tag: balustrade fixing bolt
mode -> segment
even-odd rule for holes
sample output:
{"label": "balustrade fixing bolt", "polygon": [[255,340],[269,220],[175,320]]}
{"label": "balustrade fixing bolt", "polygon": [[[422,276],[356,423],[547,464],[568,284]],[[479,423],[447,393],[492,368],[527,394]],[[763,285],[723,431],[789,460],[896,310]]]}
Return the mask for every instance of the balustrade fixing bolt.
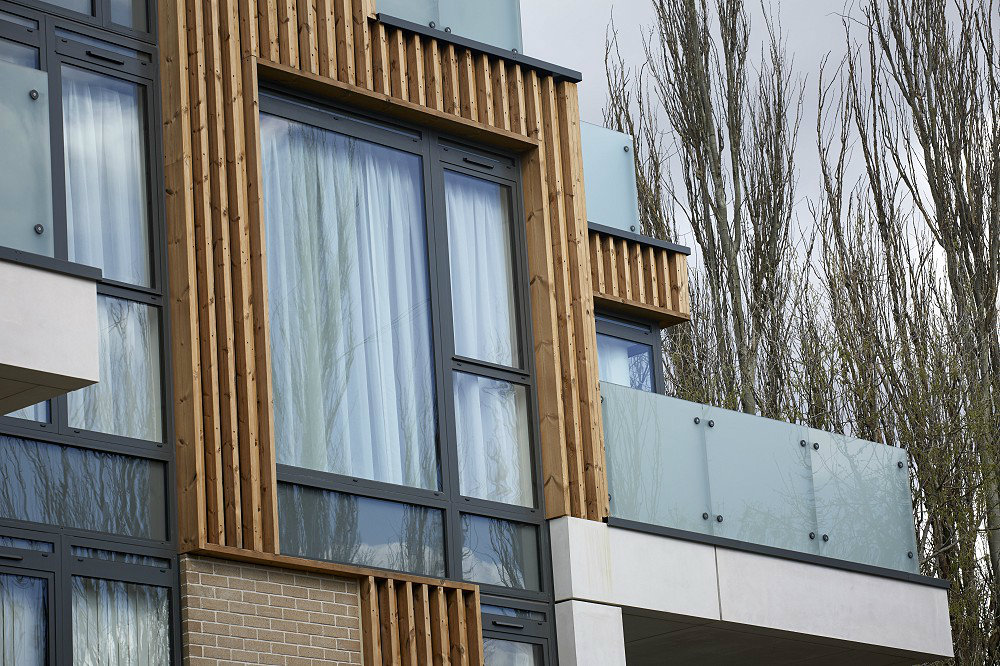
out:
{"label": "balustrade fixing bolt", "polygon": [[814,540],[816,535],[815,536],[815,532],[810,532],[809,535],[810,540]]}
{"label": "balustrade fixing bolt", "polygon": [[825,533],[822,537],[822,539],[824,542],[828,542],[829,540],[829,536],[826,534]]}
{"label": "balustrade fixing bolt", "polygon": [[897,467],[901,469],[905,466],[904,465],[902,461],[898,461],[900,462],[897,462]]}
{"label": "balustrade fixing bolt", "polygon": [[708,423],[709,428],[714,427],[714,420],[709,420]]}
{"label": "balustrade fixing bolt", "polygon": [[813,445],[814,450],[819,450],[820,446],[818,442],[814,442]]}
{"label": "balustrade fixing bolt", "polygon": [[37,90],[33,89],[29,92],[29,95],[30,99],[35,100],[39,99],[39,94]]}
{"label": "balustrade fixing bolt", "polygon": [[717,522],[722,523],[723,521],[723,516],[721,515],[717,515],[716,518]]}
{"label": "balustrade fixing bolt", "polygon": [[710,516],[709,517],[709,513],[706,512],[702,514],[702,518],[705,520],[708,520]]}
{"label": "balustrade fixing bolt", "polygon": [[695,417],[694,420],[694,422],[696,425],[701,423],[699,422],[701,422],[699,417]]}
{"label": "balustrade fixing bolt", "polygon": [[38,235],[42,235],[44,232],[44,226],[41,224],[36,224],[33,228],[35,233]]}
{"label": "balustrade fixing bolt", "polygon": [[912,551],[908,551],[907,556],[909,559],[913,559],[914,555]]}
{"label": "balustrade fixing bolt", "polygon": [[800,440],[800,445],[801,447],[805,447],[807,446],[807,442],[804,440]]}
{"label": "balustrade fixing bolt", "polygon": [[433,29],[434,28],[436,28],[436,22],[434,21],[430,21],[429,23],[429,27]]}

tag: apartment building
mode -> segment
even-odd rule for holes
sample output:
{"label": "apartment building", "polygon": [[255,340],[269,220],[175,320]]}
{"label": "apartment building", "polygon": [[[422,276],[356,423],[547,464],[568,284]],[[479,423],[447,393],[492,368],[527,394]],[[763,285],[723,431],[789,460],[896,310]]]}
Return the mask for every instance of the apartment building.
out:
{"label": "apartment building", "polygon": [[553,665],[922,663],[952,655],[946,582],[919,576],[905,451],[666,397],[657,354],[661,329],[688,322],[687,249],[640,235],[629,137],[580,123],[576,71],[522,54],[518,0],[0,0],[0,415],[0,598],[0,666],[47,664],[356,664]]}

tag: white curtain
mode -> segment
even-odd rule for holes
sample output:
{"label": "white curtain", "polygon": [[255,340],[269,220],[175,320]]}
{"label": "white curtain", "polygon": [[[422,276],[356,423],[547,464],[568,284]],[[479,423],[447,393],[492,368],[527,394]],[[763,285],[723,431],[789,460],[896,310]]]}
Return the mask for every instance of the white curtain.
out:
{"label": "white curtain", "polygon": [[42,666],[47,663],[47,598],[46,581],[42,579],[8,574],[0,574],[0,666]]}
{"label": "white curtain", "polygon": [[523,506],[533,506],[532,483],[526,391],[524,387],[507,382],[463,373],[454,373],[456,428],[459,454],[460,486],[463,495]]}
{"label": "white curtain", "polygon": [[73,634],[73,665],[78,666],[131,666],[137,664],[155,666],[170,664],[170,628],[169,595],[167,588],[115,581],[73,576],[72,612]]}
{"label": "white curtain", "polygon": [[601,380],[643,391],[652,391],[652,350],[649,345],[632,342],[611,336],[598,334],[597,341],[599,376]]}
{"label": "white curtain", "polygon": [[533,666],[543,663],[539,660],[535,661],[538,651],[534,644],[485,637],[484,642],[484,660],[485,666]]}
{"label": "white curtain", "polygon": [[141,85],[64,65],[62,72],[62,83],[69,260],[101,268],[105,278],[146,286],[151,284],[145,126],[145,101]]}
{"label": "white curtain", "polygon": [[507,188],[481,179],[445,171],[445,190],[449,240],[452,299],[456,354],[506,366],[521,366],[517,329],[516,306],[513,279],[510,204]]}
{"label": "white curtain", "polygon": [[439,487],[435,440],[436,425],[431,324],[421,159],[414,155],[273,116],[261,115],[265,213],[267,228],[269,300],[278,463],[424,488]]}
{"label": "white curtain", "polygon": [[150,441],[162,441],[163,435],[159,341],[160,331],[158,311],[151,306],[108,296],[98,296],[98,312],[100,367],[100,382],[68,395],[69,424],[73,427]]}

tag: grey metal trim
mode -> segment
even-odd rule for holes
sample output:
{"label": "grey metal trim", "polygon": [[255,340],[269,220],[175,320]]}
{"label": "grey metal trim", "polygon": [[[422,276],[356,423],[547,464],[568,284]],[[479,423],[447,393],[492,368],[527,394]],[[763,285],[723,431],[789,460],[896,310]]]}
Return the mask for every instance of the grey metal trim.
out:
{"label": "grey metal trim", "polygon": [[888,568],[850,562],[829,557],[809,554],[780,548],[755,544],[732,539],[643,523],[619,518],[609,517],[605,522],[611,527],[711,545],[741,551],[823,566],[841,570],[893,579],[944,589],[950,589],[950,582],[942,579],[899,571]]}
{"label": "grey metal trim", "polygon": [[102,276],[102,271],[98,268],[72,262],[43,255],[39,255],[7,247],[0,246],[0,261],[8,262],[93,281],[99,281]]}
{"label": "grey metal trim", "polygon": [[507,61],[517,63],[543,73],[551,74],[557,81],[563,81],[578,83],[584,79],[581,72],[529,57],[515,51],[506,50],[489,44],[466,38],[450,33],[383,13],[377,13],[377,20],[386,25],[407,30],[440,41],[471,49],[501,58]]}
{"label": "grey metal trim", "polygon": [[590,222],[587,227],[591,230],[603,234],[637,242],[647,245],[664,249],[686,255],[691,255],[691,250],[689,247],[657,239],[647,236],[622,230],[615,228]]}

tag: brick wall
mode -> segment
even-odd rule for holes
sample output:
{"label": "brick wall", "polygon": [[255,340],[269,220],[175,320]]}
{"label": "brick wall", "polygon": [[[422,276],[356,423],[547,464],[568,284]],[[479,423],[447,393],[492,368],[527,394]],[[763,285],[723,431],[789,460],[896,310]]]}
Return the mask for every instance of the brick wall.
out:
{"label": "brick wall", "polygon": [[182,653],[185,666],[219,666],[244,663],[289,666],[360,664],[362,660],[359,624],[359,591],[356,581],[202,557],[181,556],[181,577]]}

